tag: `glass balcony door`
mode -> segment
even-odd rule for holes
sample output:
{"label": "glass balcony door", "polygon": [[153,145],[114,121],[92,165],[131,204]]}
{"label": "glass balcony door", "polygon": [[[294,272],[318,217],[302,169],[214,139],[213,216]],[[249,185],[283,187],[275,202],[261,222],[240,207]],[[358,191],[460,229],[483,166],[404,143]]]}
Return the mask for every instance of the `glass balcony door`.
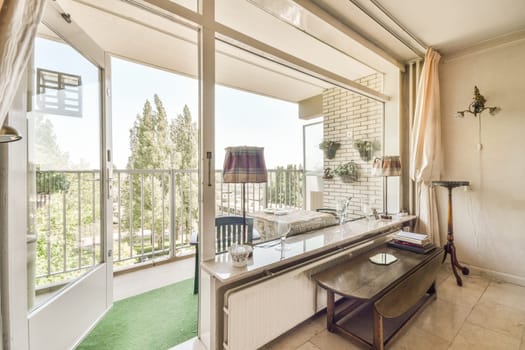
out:
{"label": "glass balcony door", "polygon": [[110,158],[110,119],[104,94],[109,68],[104,52],[74,23],[65,27],[58,7],[48,5],[40,32],[45,34],[36,39],[33,59],[29,64],[27,129],[28,231],[27,239],[28,265],[28,335],[30,349],[52,348],[57,349],[72,348],[84,334],[112,304],[112,272],[111,221],[111,197],[109,193],[111,175]]}

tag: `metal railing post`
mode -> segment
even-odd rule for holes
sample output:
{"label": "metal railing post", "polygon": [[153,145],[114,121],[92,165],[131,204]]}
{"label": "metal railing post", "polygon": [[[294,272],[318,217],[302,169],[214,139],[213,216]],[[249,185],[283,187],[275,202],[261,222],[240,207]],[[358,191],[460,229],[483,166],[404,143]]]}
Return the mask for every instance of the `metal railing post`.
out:
{"label": "metal railing post", "polygon": [[67,270],[67,218],[66,197],[66,191],[63,191],[62,196],[62,214],[63,236],[63,267],[64,271]]}
{"label": "metal railing post", "polygon": [[170,208],[169,213],[169,220],[170,224],[169,228],[170,240],[170,249],[169,254],[170,258],[175,257],[177,252],[175,251],[176,245],[176,230],[175,199],[175,173],[173,168],[171,168],[169,174],[169,190],[170,198],[169,196],[170,201],[169,208]]}

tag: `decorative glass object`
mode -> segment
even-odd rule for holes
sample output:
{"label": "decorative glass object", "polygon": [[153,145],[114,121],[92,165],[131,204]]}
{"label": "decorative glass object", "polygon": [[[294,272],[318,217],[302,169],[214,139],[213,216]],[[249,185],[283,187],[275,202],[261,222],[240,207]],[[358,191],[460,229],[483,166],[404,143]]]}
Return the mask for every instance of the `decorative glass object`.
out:
{"label": "decorative glass object", "polygon": [[238,244],[232,244],[229,249],[229,252],[231,256],[232,261],[232,265],[236,267],[243,267],[247,265],[250,253],[252,252],[252,247],[248,245]]}

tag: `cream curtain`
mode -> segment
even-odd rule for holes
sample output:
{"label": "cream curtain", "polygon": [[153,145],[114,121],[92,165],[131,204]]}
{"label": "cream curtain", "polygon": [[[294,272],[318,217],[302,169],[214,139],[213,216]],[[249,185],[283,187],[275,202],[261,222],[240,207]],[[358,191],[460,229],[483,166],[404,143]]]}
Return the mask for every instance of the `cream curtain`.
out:
{"label": "cream curtain", "polygon": [[1,9],[0,14],[0,123],[2,126],[17,89],[23,72],[32,51],[34,38],[36,34],[36,30],[41,18],[45,0],[0,0]]}
{"label": "cream curtain", "polygon": [[[0,0],[0,126],[3,125],[31,53],[34,39],[39,22],[42,15],[45,0]],[[4,316],[4,310],[0,310],[0,330],[1,338],[4,339],[4,327],[3,322]],[[0,213],[0,217],[4,217],[3,215],[6,209],[4,201],[0,206],[3,213]],[[1,293],[5,293],[2,285],[0,285]],[[0,350],[3,350],[3,340],[0,344]],[[3,284],[4,280],[4,275],[0,279]],[[0,232],[1,237],[6,232]],[[2,201],[7,200],[3,195]],[[6,180],[0,178],[0,182]]]}
{"label": "cream curtain", "polygon": [[440,180],[443,153],[441,142],[441,131],[440,100],[438,66],[441,55],[430,47],[426,54],[416,93],[416,100],[410,145],[410,177],[415,183],[416,213],[419,217],[416,229],[420,232],[429,234],[436,245],[441,246],[436,200],[434,190],[431,184],[433,180]]}

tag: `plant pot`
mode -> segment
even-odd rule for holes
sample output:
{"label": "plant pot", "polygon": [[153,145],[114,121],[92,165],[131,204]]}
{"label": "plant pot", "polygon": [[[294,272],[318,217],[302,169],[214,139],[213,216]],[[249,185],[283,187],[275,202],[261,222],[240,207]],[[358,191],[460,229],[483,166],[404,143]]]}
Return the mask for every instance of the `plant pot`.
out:
{"label": "plant pot", "polygon": [[360,158],[364,161],[370,161],[372,157],[372,152],[370,151],[362,150],[364,151],[359,150]]}
{"label": "plant pot", "polygon": [[355,175],[341,175],[340,177],[343,183],[351,183],[356,181],[357,180],[357,176]]}
{"label": "plant pot", "polygon": [[334,158],[336,153],[336,149],[335,149],[331,148],[333,149],[328,149],[324,150],[324,154],[327,159],[332,159]]}

